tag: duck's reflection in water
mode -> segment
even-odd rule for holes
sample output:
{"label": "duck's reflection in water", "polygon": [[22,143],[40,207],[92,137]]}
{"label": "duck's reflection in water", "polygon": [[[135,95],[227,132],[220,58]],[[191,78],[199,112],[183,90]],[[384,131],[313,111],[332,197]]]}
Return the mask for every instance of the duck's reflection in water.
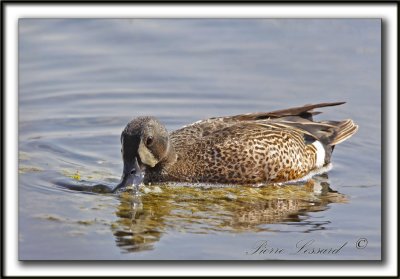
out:
{"label": "duck's reflection in water", "polygon": [[120,204],[116,212],[118,219],[112,226],[117,245],[127,252],[131,252],[152,249],[154,243],[169,229],[192,233],[205,234],[221,231],[234,233],[245,232],[281,231],[268,224],[286,224],[285,231],[291,231],[291,225],[296,225],[296,231],[306,232],[324,229],[329,220],[309,221],[308,213],[326,210],[331,203],[343,203],[347,202],[346,196],[331,189],[326,174],[317,177],[305,184],[299,185],[272,185],[261,187],[197,187],[169,185],[143,187],[141,196],[135,196],[128,191],[121,194],[120,199]]}
{"label": "duck's reflection in water", "polygon": [[144,208],[141,196],[133,196],[132,193],[126,192],[121,195],[121,203],[116,213],[119,218],[117,222],[113,224],[114,235],[116,236],[116,242],[119,247],[128,252],[148,250],[152,249],[152,244],[160,239],[165,227],[163,224],[162,215],[153,213]]}

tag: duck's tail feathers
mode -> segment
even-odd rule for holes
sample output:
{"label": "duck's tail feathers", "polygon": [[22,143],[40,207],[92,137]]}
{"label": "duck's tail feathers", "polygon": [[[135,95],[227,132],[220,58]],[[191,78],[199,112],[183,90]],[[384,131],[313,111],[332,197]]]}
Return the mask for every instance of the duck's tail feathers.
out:
{"label": "duck's tail feathers", "polygon": [[337,123],[333,133],[332,134],[328,139],[327,144],[331,146],[334,146],[346,140],[356,133],[358,129],[358,125],[354,123],[354,121],[350,119],[348,119]]}

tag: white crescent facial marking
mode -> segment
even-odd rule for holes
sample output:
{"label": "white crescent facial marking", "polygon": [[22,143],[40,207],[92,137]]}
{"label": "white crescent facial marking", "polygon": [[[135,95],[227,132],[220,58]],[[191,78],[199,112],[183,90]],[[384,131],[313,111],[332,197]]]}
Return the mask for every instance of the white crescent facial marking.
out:
{"label": "white crescent facial marking", "polygon": [[317,168],[319,168],[323,166],[325,161],[325,150],[323,146],[319,141],[316,141],[312,143],[316,149],[316,162],[315,164]]}
{"label": "white crescent facial marking", "polygon": [[158,162],[158,161],[147,147],[144,145],[142,140],[141,140],[138,151],[141,161],[145,164],[151,167],[154,167]]}

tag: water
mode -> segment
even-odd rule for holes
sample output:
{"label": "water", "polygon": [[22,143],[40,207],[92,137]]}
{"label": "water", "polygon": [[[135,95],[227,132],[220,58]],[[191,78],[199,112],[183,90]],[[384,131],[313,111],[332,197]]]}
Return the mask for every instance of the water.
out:
{"label": "water", "polygon": [[[381,259],[381,138],[380,19],[272,20],[260,19],[216,20],[93,19],[89,20],[23,19],[19,21],[19,260],[72,259],[239,259],[243,260],[278,259],[311,260]],[[186,185],[154,185],[143,187],[139,198],[127,192],[116,195],[70,190],[65,185],[117,184],[122,171],[119,136],[124,126],[135,116],[152,115],[161,120],[170,131],[192,122],[209,117],[279,109],[306,104],[331,101],[347,101],[345,105],[325,109],[319,119],[353,119],[360,127],[358,133],[335,149],[332,171],[305,185],[260,187],[190,187]]]}

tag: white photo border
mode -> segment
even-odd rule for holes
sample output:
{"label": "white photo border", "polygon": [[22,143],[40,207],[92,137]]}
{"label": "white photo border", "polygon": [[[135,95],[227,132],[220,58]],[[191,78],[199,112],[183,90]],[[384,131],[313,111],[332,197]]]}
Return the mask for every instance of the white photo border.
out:
{"label": "white photo border", "polygon": [[[335,3],[313,4],[275,4],[268,3],[250,4],[146,4],[124,3],[112,4],[112,2],[102,4],[64,3],[33,3],[2,2],[4,30],[3,45],[4,56],[3,87],[5,125],[3,147],[5,154],[3,169],[3,216],[2,220],[3,236],[3,271],[5,276],[123,276],[238,276],[356,276],[397,276],[398,269],[397,264],[397,184],[397,100],[398,42],[397,2],[368,4],[364,3],[342,4]],[[383,40],[382,83],[385,90],[382,94],[382,125],[386,133],[383,137],[382,146],[387,154],[382,154],[383,162],[382,166],[383,186],[382,218],[383,224],[382,230],[383,262],[356,261],[304,261],[300,262],[292,261],[284,262],[268,261],[246,262],[208,261],[198,262],[126,261],[95,262],[91,261],[59,262],[18,262],[18,253],[18,112],[18,19],[23,17],[36,18],[256,18],[383,18],[385,29]]]}

